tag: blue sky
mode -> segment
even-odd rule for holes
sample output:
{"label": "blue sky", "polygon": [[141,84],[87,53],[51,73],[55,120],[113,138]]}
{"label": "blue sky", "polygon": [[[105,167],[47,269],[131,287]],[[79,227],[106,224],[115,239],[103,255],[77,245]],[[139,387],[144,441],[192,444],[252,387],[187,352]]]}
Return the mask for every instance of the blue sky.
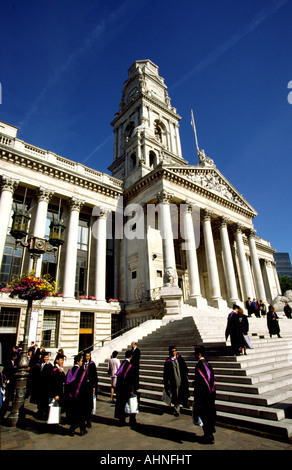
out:
{"label": "blue sky", "polygon": [[18,137],[25,141],[106,173],[112,161],[113,147],[113,133],[110,123],[118,110],[123,84],[127,77],[128,70],[135,60],[150,59],[159,66],[160,74],[165,80],[172,104],[182,118],[180,128],[183,156],[191,164],[197,164],[194,135],[191,125],[191,107],[194,112],[199,144],[214,161],[218,169],[258,212],[254,225],[258,235],[269,240],[274,248],[281,252],[289,252],[292,261],[291,173],[292,141],[292,105],[288,100],[288,84],[292,79],[292,0],[159,0],[105,0],[2,0],[0,6],[1,28],[0,33],[1,47],[0,78],[2,93],[0,108],[0,119],[19,128]]}

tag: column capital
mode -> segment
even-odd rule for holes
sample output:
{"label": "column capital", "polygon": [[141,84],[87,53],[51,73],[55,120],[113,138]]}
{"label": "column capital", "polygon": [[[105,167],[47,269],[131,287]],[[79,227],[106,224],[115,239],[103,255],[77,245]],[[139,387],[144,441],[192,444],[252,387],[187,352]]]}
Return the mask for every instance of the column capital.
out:
{"label": "column capital", "polygon": [[221,223],[220,227],[224,227],[231,223],[231,219],[227,218],[229,217],[223,216],[221,217],[220,218],[220,223]]}
{"label": "column capital", "polygon": [[49,202],[54,192],[53,191],[49,189],[44,187],[39,187],[36,193],[37,195],[38,201],[42,201]]}
{"label": "column capital", "polygon": [[101,206],[99,207],[100,211],[99,214],[95,214],[95,216],[99,219],[105,219],[109,216],[108,215],[111,211],[111,210],[105,207]]}
{"label": "column capital", "polygon": [[13,193],[18,185],[19,184],[19,180],[16,179],[6,175],[2,175],[1,180],[1,190],[9,191]]}
{"label": "column capital", "polygon": [[252,238],[254,239],[256,234],[256,230],[253,228],[251,228],[248,233],[248,235],[250,239]]}
{"label": "column capital", "polygon": [[169,204],[171,201],[173,197],[173,194],[166,191],[167,190],[163,190],[158,193],[157,193],[156,197],[159,203],[165,204]]}
{"label": "column capital", "polygon": [[235,232],[237,233],[241,233],[242,235],[243,229],[244,228],[242,224],[238,223],[237,223],[235,228]]}
{"label": "column capital", "polygon": [[206,221],[211,221],[211,219],[214,214],[214,212],[208,209],[204,209],[203,212],[203,219],[204,223]]}
{"label": "column capital", "polygon": [[72,197],[68,202],[69,207],[70,211],[80,211],[84,204],[84,200],[79,199],[75,197]]}
{"label": "column capital", "polygon": [[196,204],[189,201],[190,200],[186,200],[179,206],[183,208],[183,212],[186,213],[192,213],[193,208],[197,205]]}

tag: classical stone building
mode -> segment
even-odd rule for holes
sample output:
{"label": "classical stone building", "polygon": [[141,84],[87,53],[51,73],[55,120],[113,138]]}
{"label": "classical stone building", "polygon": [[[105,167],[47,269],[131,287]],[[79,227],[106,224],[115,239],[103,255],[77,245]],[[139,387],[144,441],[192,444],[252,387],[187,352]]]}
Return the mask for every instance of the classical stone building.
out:
{"label": "classical stone building", "polygon": [[[109,337],[116,319],[124,316],[126,325],[135,325],[158,314],[181,313],[184,303],[189,303],[198,308],[228,308],[234,303],[243,303],[247,297],[256,298],[268,303],[280,293],[280,289],[272,249],[269,242],[255,235],[253,220],[257,213],[220,172],[203,150],[198,149],[198,165],[189,165],[183,156],[179,133],[180,117],[171,103],[166,86],[157,66],[149,60],[135,62],[129,70],[118,111],[112,122],[114,133],[114,159],[109,169],[111,176],[94,170],[17,139],[17,128],[0,121],[1,179],[0,213],[2,225],[0,234],[1,282],[3,286],[15,275],[33,268],[29,252],[10,235],[11,217],[14,211],[20,208],[29,212],[29,234],[48,241],[50,221],[60,218],[65,226],[64,244],[56,251],[44,253],[37,263],[37,274],[49,273],[57,279],[63,297],[51,297],[35,305],[30,337],[53,351],[60,347],[69,355]],[[25,302],[8,298],[7,294],[1,293],[0,341],[7,345],[22,339],[25,308]]]}

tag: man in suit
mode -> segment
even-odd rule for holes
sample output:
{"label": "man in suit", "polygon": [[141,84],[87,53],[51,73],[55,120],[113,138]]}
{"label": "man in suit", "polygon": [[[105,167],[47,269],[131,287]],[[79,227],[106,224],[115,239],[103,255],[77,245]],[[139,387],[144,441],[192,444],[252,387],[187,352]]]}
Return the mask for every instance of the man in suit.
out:
{"label": "man in suit", "polygon": [[136,393],[139,388],[139,378],[140,358],[140,354],[141,356],[140,350],[137,346],[137,343],[133,341],[131,344],[132,350],[131,349],[132,356],[131,363],[133,370],[133,378],[134,382],[133,383],[135,391]]}

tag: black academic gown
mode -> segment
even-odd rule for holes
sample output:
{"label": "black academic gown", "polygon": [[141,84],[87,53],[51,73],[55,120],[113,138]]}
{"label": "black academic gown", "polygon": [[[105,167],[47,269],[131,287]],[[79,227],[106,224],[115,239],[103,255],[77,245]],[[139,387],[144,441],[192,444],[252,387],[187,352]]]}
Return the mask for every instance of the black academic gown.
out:
{"label": "black academic gown", "polygon": [[231,312],[228,317],[226,330],[225,335],[227,341],[228,338],[230,334],[231,345],[233,353],[234,354],[239,354],[239,350],[241,345],[241,334],[239,318],[238,314],[234,312]]}
{"label": "black academic gown", "polygon": [[131,363],[133,368],[134,386],[136,392],[139,388],[139,376],[140,362],[140,358],[141,352],[140,354],[140,349],[136,347],[135,349],[132,349],[132,356]]}
{"label": "black academic gown", "polygon": [[171,402],[175,405],[181,404],[186,407],[188,403],[189,394],[188,373],[188,369],[184,360],[182,356],[176,355],[176,360],[179,366],[181,381],[178,391],[177,390],[177,386],[175,376],[173,361],[170,357],[165,361],[164,366],[163,378],[165,391],[168,393],[170,390],[171,396]]}
{"label": "black academic gown", "polygon": [[85,363],[84,362],[83,367],[86,372],[86,376],[85,378],[87,385],[86,389],[85,412],[85,419],[88,424],[90,423],[92,418],[93,400],[93,389],[95,389],[96,394],[98,381],[96,364],[92,361],[88,362],[90,363]]}
{"label": "black academic gown", "polygon": [[59,398],[59,404],[62,409],[65,405],[65,391],[64,389],[66,380],[66,376],[63,370],[61,370],[56,366],[55,366],[51,374],[49,381],[49,398],[54,398],[58,396]]}
{"label": "black academic gown", "polygon": [[41,369],[39,377],[39,382],[38,397],[37,402],[38,400],[38,412],[42,414],[46,417],[48,413],[49,397],[49,384],[50,376],[52,372],[54,366],[50,363],[46,363],[41,365]]}
{"label": "black academic gown", "polygon": [[270,309],[267,314],[267,324],[270,336],[275,334],[280,335],[280,330],[278,318],[279,320],[279,318],[276,312],[272,312]]}
{"label": "black academic gown", "polygon": [[85,430],[85,407],[87,392],[86,371],[81,367],[76,365],[68,371],[66,378],[65,392],[66,400],[66,404],[67,418],[69,422],[71,430],[75,430],[79,426],[81,431]]}
{"label": "black academic gown", "polygon": [[134,384],[135,378],[134,370],[130,361],[126,359],[121,364],[116,374],[117,375],[116,394],[115,417],[120,420],[124,420],[126,415],[124,409],[125,411],[125,406],[131,394],[135,392]]}
{"label": "black academic gown", "polygon": [[195,370],[194,391],[194,400],[193,411],[194,419],[197,420],[199,416],[203,423],[204,434],[209,436],[215,432],[216,410],[215,406],[216,390],[215,380],[213,368],[206,360],[202,358],[197,362]]}

